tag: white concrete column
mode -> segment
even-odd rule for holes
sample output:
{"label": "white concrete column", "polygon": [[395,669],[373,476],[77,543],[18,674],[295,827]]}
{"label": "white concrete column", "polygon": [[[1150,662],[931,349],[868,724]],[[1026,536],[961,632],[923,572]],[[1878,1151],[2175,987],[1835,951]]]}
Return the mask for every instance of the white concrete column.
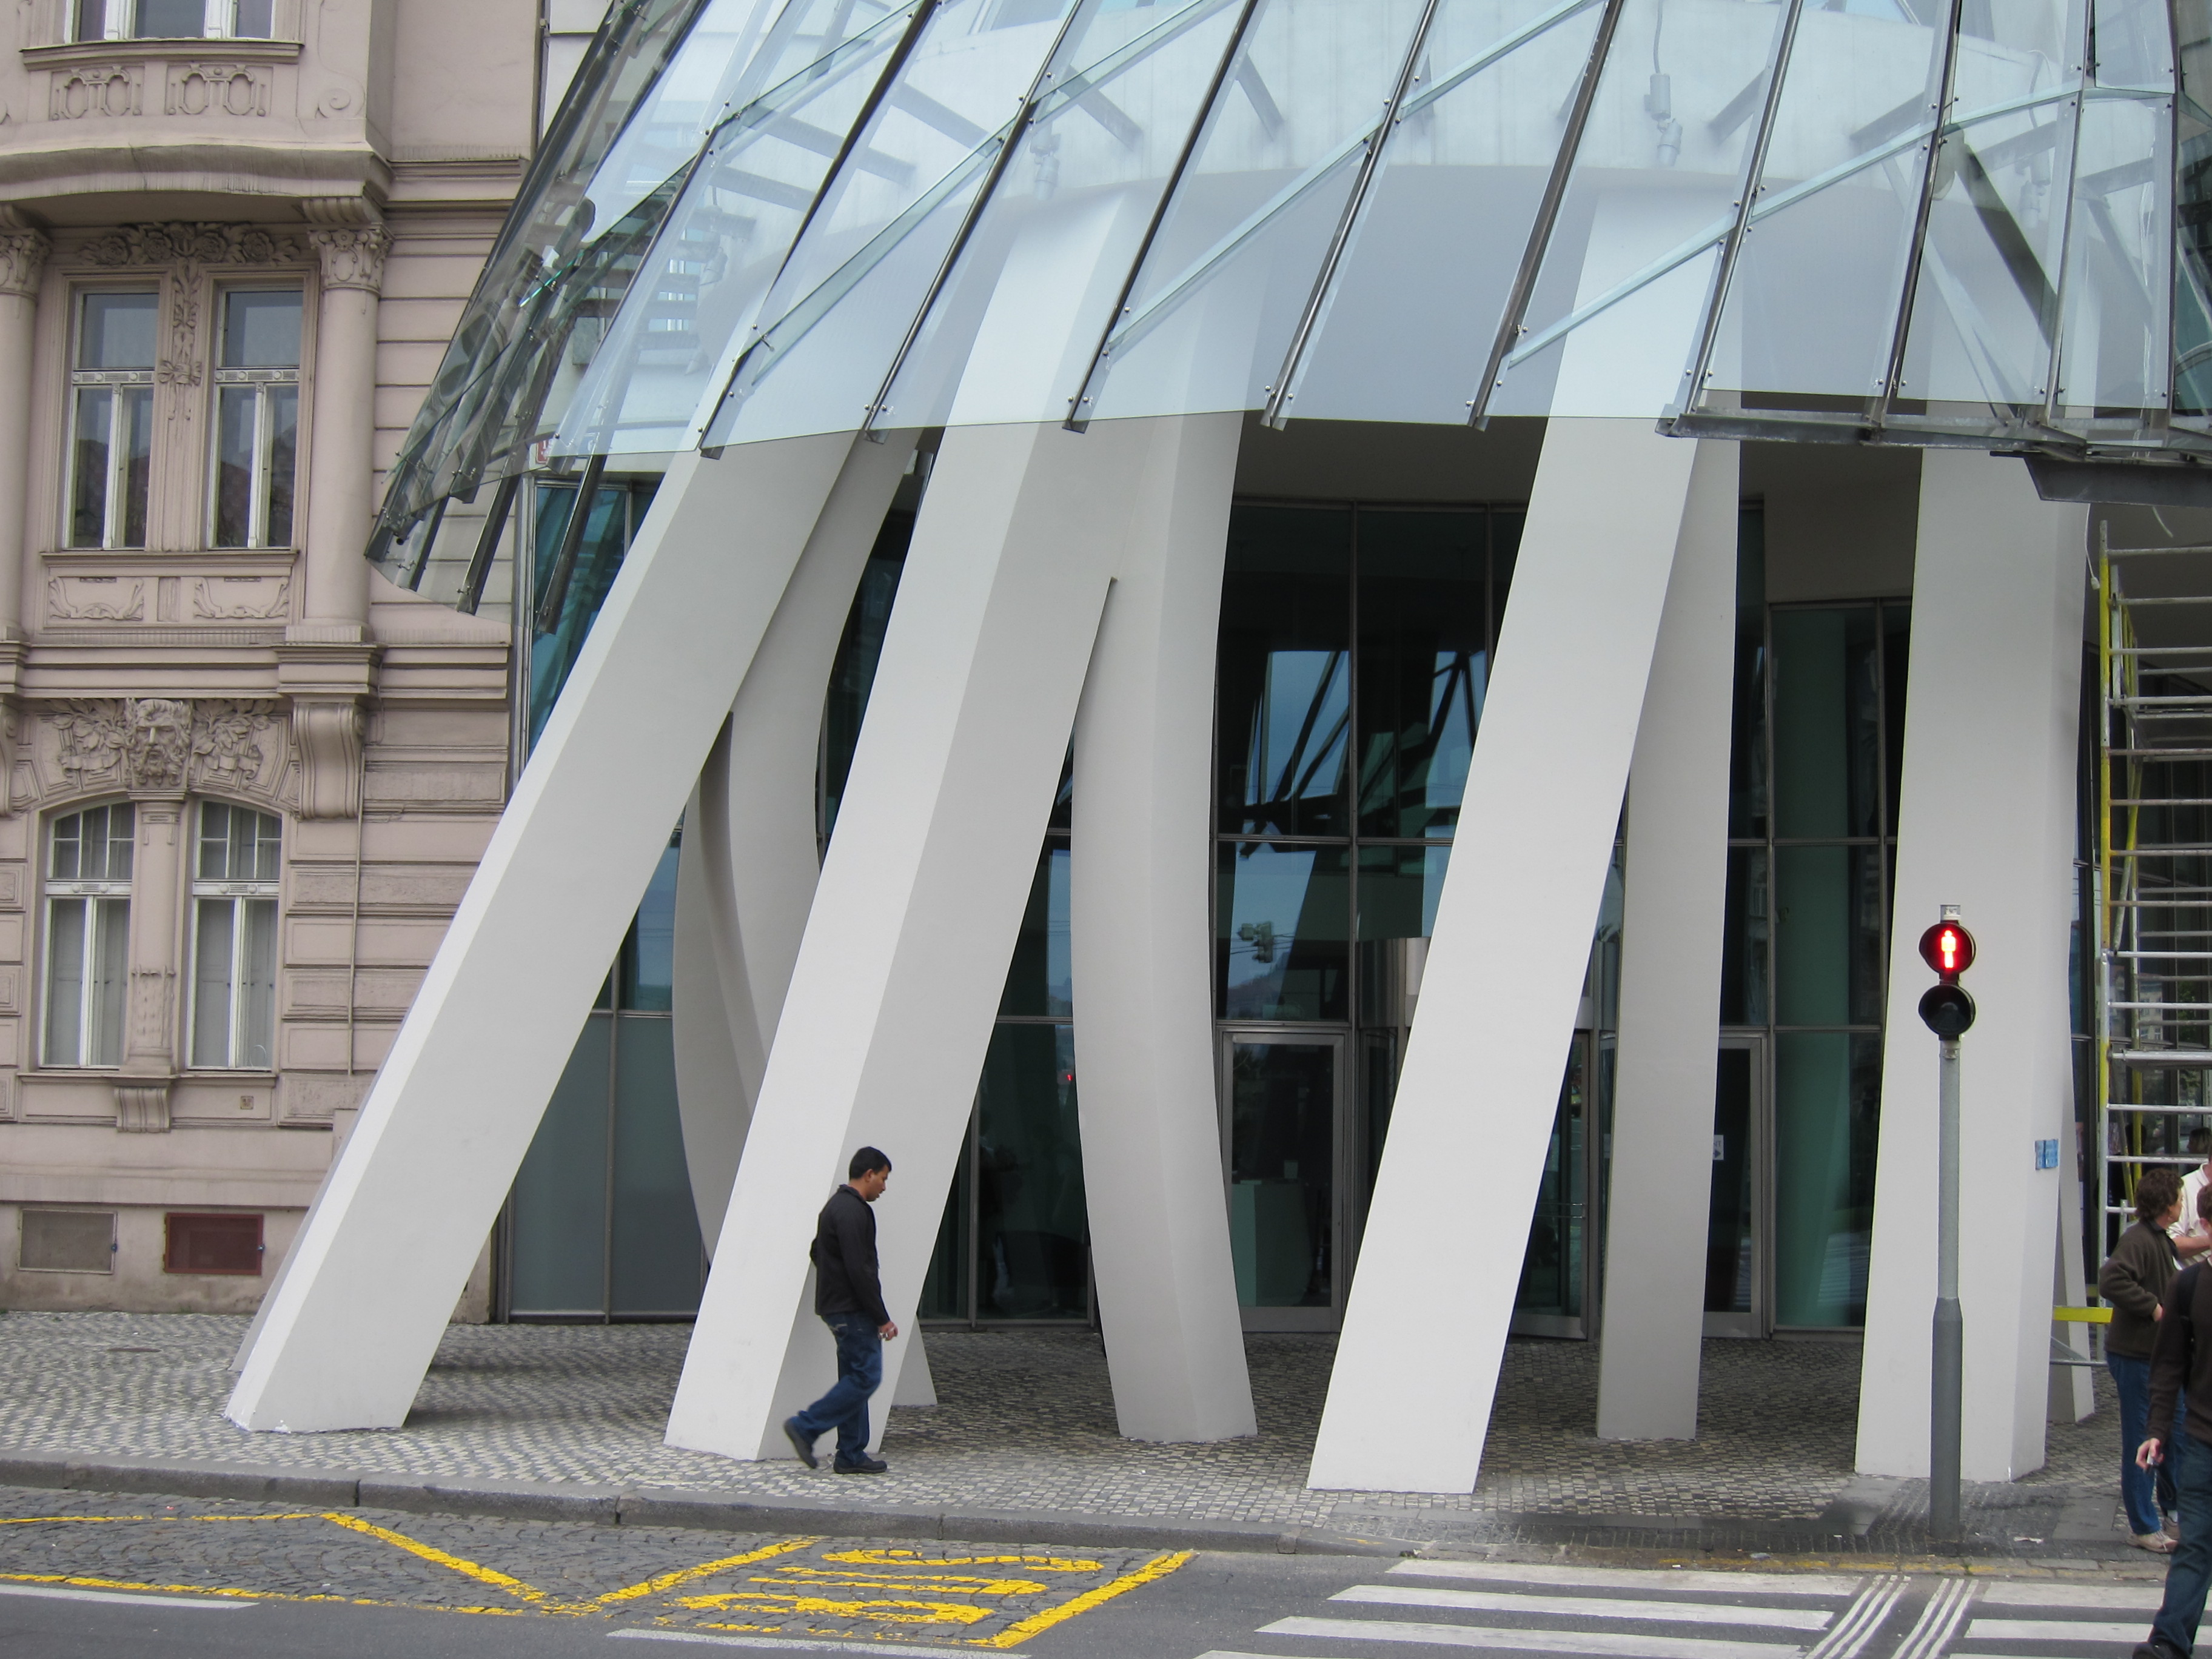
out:
{"label": "white concrete column", "polygon": [[1191,417],[1175,461],[1150,473],[1099,632],[1077,720],[1071,875],[1071,923],[1079,1105],[1093,1264],[1119,1427],[1125,1437],[1152,1441],[1202,1441],[1256,1433],[1226,1221],[1214,1079],[1209,890],[1212,816],[1212,695],[1222,572],[1241,416],[1227,414]]}
{"label": "white concrete column", "polygon": [[[823,867],[667,1431],[669,1443],[750,1459],[790,1455],[777,1425],[834,1376],[830,1342],[811,1310],[807,1252],[818,1209],[860,1144],[882,1146],[896,1168],[877,1212],[885,1300],[895,1320],[909,1332],[987,1047],[1110,578],[1157,467],[1174,467],[1188,422],[1101,422],[1080,437],[1052,426],[954,428],[946,434],[918,520],[836,830]],[[904,1338],[886,1356],[887,1375],[897,1374]]]}
{"label": "white concrete column", "polygon": [[38,294],[51,241],[36,229],[0,228],[0,641],[20,638],[23,559],[27,515],[28,461],[32,443],[32,379]]}
{"label": "white concrete column", "polygon": [[1656,434],[1647,419],[1553,419],[1549,422],[1391,1122],[1310,1474],[1313,1488],[1468,1492],[1479,1468],[1546,1146],[1569,1048],[1698,447]]}
{"label": "white concrete column", "polygon": [[1725,903],[1738,511],[1738,446],[1714,441],[1699,444],[1632,762],[1628,800],[1626,884],[1597,1426],[1601,1439],[1693,1439],[1697,1425]]}
{"label": "white concrete column", "polygon": [[738,690],[728,723],[710,753],[688,811],[678,866],[673,1022],[680,1120],[698,1221],[712,1258],[819,872],[815,795],[823,708],[839,641],[861,574],[915,448],[911,432],[854,449],[841,486],[824,511]]}
{"label": "white concrete column", "polygon": [[435,1346],[680,810],[854,444],[848,434],[730,448],[719,461],[686,453],[672,465],[374,1085],[320,1204],[293,1248],[295,1256],[226,1410],[241,1427],[299,1431],[395,1426],[404,1420]]}
{"label": "white concrete column", "polygon": [[1932,978],[1917,954],[1917,938],[1946,902],[1960,904],[1979,953],[1966,982],[1978,1003],[1978,1022],[1961,1043],[1961,1303],[1966,1331],[1962,1474],[1966,1480],[2008,1480],[2043,1465],[2054,1248],[2061,1170],[2035,1169],[2034,1141],[2072,1136],[2069,979],[2087,508],[2041,502],[2018,460],[1938,448],[1923,454],[1874,1222],[1856,1464],[1865,1474],[1923,1476],[1928,1472],[1931,1322],[1935,1290],[1937,1042],[1917,1016],[1916,1003]]}
{"label": "white concrete column", "polygon": [[363,555],[371,525],[378,306],[388,236],[364,200],[338,198],[307,202],[303,210],[318,227],[307,234],[321,265],[315,339],[313,397],[307,484],[305,629],[295,630],[302,639],[335,641],[362,639],[368,615],[367,565]]}

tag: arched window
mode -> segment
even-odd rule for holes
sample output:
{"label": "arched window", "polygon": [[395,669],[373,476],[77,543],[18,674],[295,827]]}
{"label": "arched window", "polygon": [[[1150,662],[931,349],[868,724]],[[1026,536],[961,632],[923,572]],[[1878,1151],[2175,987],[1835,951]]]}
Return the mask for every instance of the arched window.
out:
{"label": "arched window", "polygon": [[52,1066],[115,1066],[122,1061],[128,981],[131,894],[136,811],[129,802],[89,807],[51,821],[46,885],[46,963],[43,1062]]}
{"label": "arched window", "polygon": [[274,998],[281,846],[281,820],[248,807],[205,800],[199,805],[192,878],[192,959],[190,1063],[193,1067],[269,1070],[273,1066]]}

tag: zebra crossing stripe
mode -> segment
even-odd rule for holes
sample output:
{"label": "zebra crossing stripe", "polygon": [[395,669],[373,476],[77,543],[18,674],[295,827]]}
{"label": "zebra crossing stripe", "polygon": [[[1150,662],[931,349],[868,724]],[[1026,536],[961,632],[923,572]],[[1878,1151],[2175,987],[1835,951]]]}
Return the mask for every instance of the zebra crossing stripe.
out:
{"label": "zebra crossing stripe", "polygon": [[2066,1620],[2008,1620],[1976,1619],[1966,1631],[1966,1639],[2022,1642],[2067,1642],[2135,1644],[2148,1639],[2144,1621],[2116,1622]]}
{"label": "zebra crossing stripe", "polygon": [[1873,1580],[1867,1583],[1823,1638],[1811,1650],[1807,1659],[1855,1659],[1874,1635],[1881,1629],[1905,1589],[1907,1582],[1902,1575],[1891,1574]]}
{"label": "zebra crossing stripe", "polygon": [[1720,1591],[1739,1595],[1826,1597],[1854,1595],[1866,1581],[1863,1575],[1789,1574],[1691,1570],[1644,1570],[1475,1561],[1406,1559],[1387,1569],[1391,1575],[1582,1588]]}
{"label": "zebra crossing stripe", "polygon": [[1820,1631],[1826,1628],[1832,1615],[1820,1609],[1759,1607],[1733,1603],[1662,1601],[1608,1598],[1583,1598],[1441,1589],[1424,1585],[1356,1585],[1331,1597],[1334,1601],[1548,1616],[1768,1627]]}
{"label": "zebra crossing stripe", "polygon": [[1940,1583],[1891,1659],[1939,1659],[1957,1633],[1968,1612],[1978,1588],[1974,1581],[1948,1578]]}
{"label": "zebra crossing stripe", "polygon": [[2136,1584],[2073,1584],[2045,1581],[2014,1583],[1984,1582],[1978,1603],[1984,1607],[2039,1607],[2155,1613],[2162,1603],[2163,1582]]}
{"label": "zebra crossing stripe", "polygon": [[1803,1659],[1804,1650],[1788,1644],[1653,1636],[1615,1632],[1581,1632],[1371,1620],[1290,1617],[1261,1627],[1258,1633],[1371,1642],[1412,1644],[1541,1653],[1598,1656],[1598,1659]]}

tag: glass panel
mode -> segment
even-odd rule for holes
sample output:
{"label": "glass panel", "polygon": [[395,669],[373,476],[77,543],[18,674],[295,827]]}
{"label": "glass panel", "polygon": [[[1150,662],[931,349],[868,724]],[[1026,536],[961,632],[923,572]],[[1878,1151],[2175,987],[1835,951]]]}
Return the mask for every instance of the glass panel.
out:
{"label": "glass panel", "polygon": [[1871,845],[1844,847],[1785,846],[1777,848],[1776,1020],[1783,1025],[1881,1024],[1881,849]]}
{"label": "glass panel", "polygon": [[[1860,399],[1879,392],[1887,367],[1925,156],[1926,121],[1936,96],[1943,33],[1904,16],[1808,4],[1801,17],[1778,109],[1758,208],[1733,272],[1707,386]],[[1747,131],[1756,125],[1757,106],[1729,106]]]}
{"label": "glass panel", "polygon": [[1875,611],[1871,605],[1814,610],[1779,610],[1773,613],[1776,833],[1783,839],[1877,835],[1881,722],[1876,698]]}
{"label": "glass panel", "polygon": [[88,876],[102,876],[108,880],[126,881],[131,878],[135,841],[135,806],[125,803],[89,811],[86,815],[88,842],[99,833],[100,826],[104,823],[106,858],[104,872],[88,868]]}
{"label": "glass panel", "polygon": [[1073,1012],[1069,909],[1071,860],[1067,844],[1048,841],[1042,852],[1002,995],[1000,1013],[1009,1015],[1065,1015]]}
{"label": "glass panel", "polygon": [[[1295,395],[1295,413],[1305,418],[1462,422],[1492,348],[1562,132],[1558,116],[1572,100],[1601,15],[1600,6],[1554,0],[1443,0],[1432,23],[1421,70],[1371,186],[1354,244],[1344,259],[1333,303]],[[1718,31],[1692,64],[1670,63],[1680,100],[1693,103],[1697,76],[1740,82],[1765,34],[1763,17],[1754,27]]]}
{"label": "glass panel", "polygon": [[[2204,48],[2195,45],[2179,54],[2180,96],[2175,100],[2174,130],[2173,221],[2175,238],[2173,288],[2174,410],[2201,417],[2212,410],[2212,80]],[[2191,8],[2192,37],[2203,35],[2203,11],[2200,3]]]}
{"label": "glass panel", "polygon": [[93,293],[83,295],[76,368],[88,370],[150,370],[155,367],[157,294],[151,291],[120,293]]}
{"label": "glass panel", "polygon": [[[628,545],[630,526],[629,490],[618,487],[599,489],[574,559],[559,614],[550,632],[536,632],[532,646],[530,737],[533,744],[551,711],[618,571]],[[538,494],[535,569],[537,602],[541,605],[555,575],[557,556],[576,491],[574,487],[542,489]]]}
{"label": "glass panel", "polygon": [[1752,1050],[1725,1047],[1718,1054],[1704,1310],[1710,1313],[1748,1313],[1752,1310],[1753,1282],[1754,1198],[1753,1117],[1756,1097]]}
{"label": "glass panel", "polygon": [[1720,1022],[1727,1025],[1763,1025],[1768,1023],[1769,951],[1771,935],[1767,852],[1764,848],[1731,848],[1729,853]]}
{"label": "glass panel", "polygon": [[81,869],[82,815],[73,814],[55,820],[52,831],[51,874],[55,880],[77,879]]}
{"label": "glass panel", "polygon": [[197,1066],[220,1067],[230,1065],[234,1011],[231,998],[234,969],[234,923],[233,900],[202,899],[197,902],[193,965],[191,1064]]}
{"label": "glass panel", "polygon": [[[2092,418],[2101,410],[2158,407],[2166,404],[2169,374],[2167,253],[2162,217],[2168,211],[2165,181],[2172,177],[2172,126],[2160,102],[2103,99],[2087,102],[2081,113],[2069,229],[2061,373],[2062,403],[2079,418]],[[2124,38],[2108,43],[2100,24],[2100,79],[2126,54]],[[2157,53],[2162,70],[2167,56],[2161,27]]]}
{"label": "glass panel", "polygon": [[201,830],[197,876],[203,880],[228,880],[231,866],[228,854],[231,809],[221,802],[204,802],[200,809]]}
{"label": "glass panel", "polygon": [[672,1019],[620,1017],[617,1055],[611,1312],[613,1316],[690,1315],[697,1310],[703,1283],[704,1252],[686,1164],[678,1110]]}
{"label": "glass panel", "polygon": [[1763,838],[1768,832],[1768,757],[1766,744],[1766,623],[1763,507],[1752,506],[1740,511],[1729,835],[1733,838]]}
{"label": "glass panel", "polygon": [[1226,553],[1218,665],[1222,830],[1297,835],[1344,835],[1350,828],[1344,794],[1350,690],[1350,563],[1352,515],[1347,512],[1247,507],[1232,514]]}
{"label": "glass panel", "polygon": [[240,1012],[235,1065],[256,1070],[267,1070],[272,1067],[277,903],[274,899],[244,899],[244,945],[239,988]]}
{"label": "glass panel", "polygon": [[282,839],[282,822],[276,815],[264,813],[252,815],[255,837],[255,866],[252,872],[255,878],[266,881],[279,879]]}
{"label": "glass panel", "polygon": [[105,38],[107,10],[106,0],[76,0],[74,40],[80,41],[91,41]]}
{"label": "glass panel", "polygon": [[978,1110],[978,1318],[1085,1318],[1089,1314],[1088,1248],[1072,1028],[1066,1025],[1001,1024],[995,1029],[981,1077]]}
{"label": "glass panel", "polygon": [[1216,896],[1220,1013],[1227,1018],[1342,1020],[1347,1018],[1348,852],[1348,848],[1306,848],[1261,843],[1221,846]]}
{"label": "glass panel", "polygon": [[974,1127],[971,1120],[956,1167],[940,1227],[917,1304],[917,1318],[927,1320],[966,1320],[969,1318],[968,1295],[969,1258],[969,1162]]}
{"label": "glass panel", "polygon": [[129,902],[120,898],[105,898],[94,902],[94,977],[90,998],[91,1051],[88,1064],[103,1066],[118,1066],[122,1061],[128,988],[129,935]]}
{"label": "glass panel", "polygon": [[96,549],[105,544],[107,521],[111,434],[115,392],[105,387],[82,387],[76,390],[70,511],[70,546]]}
{"label": "glass panel", "polygon": [[1358,515],[1358,607],[1359,634],[1358,739],[1360,833],[1372,836],[1450,836],[1458,815],[1487,681],[1486,516],[1480,513],[1367,512]]}
{"label": "glass panel", "polygon": [[606,1307],[605,1262],[612,1016],[596,1013],[589,1016],[519,1172],[512,1199],[514,1249],[510,1273],[510,1308],[516,1315],[600,1314]]}
{"label": "glass panel", "polygon": [[121,534],[116,544],[131,548],[144,547],[147,538],[147,517],[150,470],[152,415],[152,388],[131,386],[119,389],[121,431],[120,444]]}
{"label": "glass panel", "polygon": [[1435,916],[1450,856],[1449,847],[1362,847],[1358,849],[1358,936],[1362,941],[1433,937]]}
{"label": "glass panel", "polygon": [[1515,1304],[1518,1311],[1573,1317],[1583,1312],[1583,1255],[1588,1212],[1587,1162],[1589,1128],[1585,1041],[1578,1036],[1572,1044],[1547,1148]]}
{"label": "glass panel", "polygon": [[1398,1038],[1394,1032],[1362,1032],[1359,1036],[1358,1087],[1360,1092],[1363,1121],[1359,1145],[1361,1170],[1357,1190],[1359,1202],[1358,1231],[1363,1237],[1375,1182],[1386,1143],[1398,1077]]}
{"label": "glass panel", "polygon": [[274,386],[265,390],[264,402],[269,426],[269,450],[266,463],[262,544],[273,549],[292,546],[294,528],[294,498],[297,450],[299,389],[292,386]]}
{"label": "glass panel", "polygon": [[271,38],[273,32],[273,0],[234,0],[230,33],[236,38],[261,39]]}
{"label": "glass panel", "polygon": [[1897,834],[1908,691],[1911,610],[1909,601],[1893,601],[1883,605],[1881,616],[1883,647],[1885,793],[1887,799],[1886,834],[1893,837]]}
{"label": "glass panel", "polygon": [[1863,1324],[1871,1229],[1876,1135],[1879,1117],[1881,1039],[1878,1036],[1836,1033],[1781,1033],[1776,1039],[1775,1307],[1777,1324],[1790,1327],[1845,1327]]}
{"label": "glass panel", "polygon": [[665,1012],[672,1010],[677,878],[679,848],[672,844],[663,851],[639,907],[622,959],[621,1006],[623,1009]]}
{"label": "glass panel", "polygon": [[830,679],[824,714],[819,834],[825,844],[833,829],[849,774],[915,523],[913,513],[895,510],[887,516],[860,578]]}
{"label": "glass panel", "polygon": [[70,1066],[83,1064],[83,1024],[89,900],[57,898],[49,902],[45,1057],[49,1065]]}
{"label": "glass panel", "polygon": [[205,28],[204,0],[136,0],[134,34],[139,38],[183,39],[202,37]]}
{"label": "glass panel", "polygon": [[301,295],[298,289],[283,290],[230,290],[224,295],[220,367],[226,368],[298,368],[300,360]]}
{"label": "glass panel", "polygon": [[243,548],[251,544],[251,522],[258,392],[253,386],[224,386],[217,390],[214,544],[222,548]]}
{"label": "glass panel", "polygon": [[1230,1046],[1230,1219],[1233,1264],[1240,1307],[1328,1307],[1334,1300],[1334,1139],[1337,1048],[1334,1042],[1232,1042]]}

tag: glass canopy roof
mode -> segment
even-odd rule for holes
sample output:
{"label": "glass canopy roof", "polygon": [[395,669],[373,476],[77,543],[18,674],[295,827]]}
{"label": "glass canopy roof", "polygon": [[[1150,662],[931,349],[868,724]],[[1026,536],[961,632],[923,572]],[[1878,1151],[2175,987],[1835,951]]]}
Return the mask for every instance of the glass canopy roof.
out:
{"label": "glass canopy roof", "polygon": [[527,468],[841,430],[1262,410],[1266,417],[1481,423],[1494,416],[1648,416],[1677,434],[1977,446],[2099,460],[2212,459],[2212,116],[2197,97],[2212,71],[2212,0],[617,0],[553,124],[394,468],[372,557],[418,586],[445,503]]}

